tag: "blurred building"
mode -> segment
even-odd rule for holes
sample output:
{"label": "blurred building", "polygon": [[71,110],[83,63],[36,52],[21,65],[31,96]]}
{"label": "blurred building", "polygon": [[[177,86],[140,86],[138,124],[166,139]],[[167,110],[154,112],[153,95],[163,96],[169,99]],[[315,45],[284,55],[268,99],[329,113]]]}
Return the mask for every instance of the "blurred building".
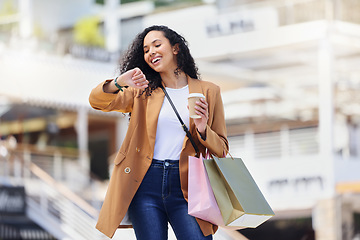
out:
{"label": "blurred building", "polygon": [[358,67],[359,60],[359,18],[357,12],[360,6],[357,1],[307,1],[242,1],[217,1],[215,5],[206,5],[186,10],[172,12],[152,15],[146,18],[146,25],[157,23],[166,24],[182,32],[189,41],[191,49],[203,74],[203,78],[217,83],[222,87],[229,139],[232,154],[243,158],[276,213],[274,218],[256,230],[241,230],[243,234],[251,239],[322,239],[357,239],[359,235],[359,178],[360,160],[359,151],[360,143],[358,94],[360,79]]}
{"label": "blurred building", "polygon": [[[227,0],[182,3],[177,1],[158,7],[157,3],[139,2],[119,5],[117,1],[110,0],[99,6],[90,0],[66,1],[19,0],[12,6],[2,0],[9,14],[0,13],[0,135],[4,139],[0,157],[2,166],[0,184],[4,186],[24,186],[27,197],[27,217],[57,239],[75,235],[79,239],[101,238],[93,227],[103,197],[112,157],[121,143],[127,127],[127,116],[119,113],[99,113],[88,106],[88,95],[93,87],[101,81],[118,75],[117,59],[126,48],[135,35],[145,27],[154,24],[163,24],[175,29],[189,41],[190,49],[199,67],[203,79],[215,82],[222,88],[231,154],[243,159],[276,214],[273,218],[256,229],[244,229],[239,232],[250,239],[277,239],[355,240],[360,238],[360,117],[359,93],[360,79],[358,64],[360,60],[360,2],[353,0]],[[85,21],[85,25],[97,20],[98,32],[104,39],[103,44],[76,41],[73,36],[77,26]],[[240,239],[241,235],[220,233],[218,239]],[[17,147],[9,147],[8,136],[16,136]],[[0,224],[10,226],[0,218]],[[75,222],[88,222],[77,226]]]}

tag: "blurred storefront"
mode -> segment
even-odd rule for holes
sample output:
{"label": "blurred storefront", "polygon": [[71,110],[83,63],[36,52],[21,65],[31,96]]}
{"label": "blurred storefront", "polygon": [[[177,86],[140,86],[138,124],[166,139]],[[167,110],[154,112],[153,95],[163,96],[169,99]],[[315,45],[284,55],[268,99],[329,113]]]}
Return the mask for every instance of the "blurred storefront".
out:
{"label": "blurred storefront", "polygon": [[26,193],[24,187],[20,187],[0,186],[0,238],[8,240],[12,239],[16,240],[21,239],[33,239],[56,240],[53,236],[43,229],[30,219],[26,215]]}

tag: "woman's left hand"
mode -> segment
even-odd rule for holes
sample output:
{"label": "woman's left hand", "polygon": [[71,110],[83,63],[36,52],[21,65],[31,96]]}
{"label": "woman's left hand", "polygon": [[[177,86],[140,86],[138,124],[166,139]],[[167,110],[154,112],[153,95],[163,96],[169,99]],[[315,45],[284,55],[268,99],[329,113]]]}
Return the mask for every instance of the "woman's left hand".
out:
{"label": "woman's left hand", "polygon": [[195,107],[195,111],[197,115],[201,116],[201,118],[195,118],[194,120],[195,126],[196,124],[197,129],[201,135],[203,139],[206,139],[206,129],[209,116],[208,113],[208,104],[205,99],[201,98],[200,97],[200,101],[197,101]]}

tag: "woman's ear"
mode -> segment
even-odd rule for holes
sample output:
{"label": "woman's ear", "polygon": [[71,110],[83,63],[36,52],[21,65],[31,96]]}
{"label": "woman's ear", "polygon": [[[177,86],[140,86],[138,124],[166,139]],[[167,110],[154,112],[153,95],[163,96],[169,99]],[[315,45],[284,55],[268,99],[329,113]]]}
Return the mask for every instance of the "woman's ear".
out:
{"label": "woman's ear", "polygon": [[173,52],[174,54],[178,54],[179,50],[179,45],[177,42],[173,47]]}

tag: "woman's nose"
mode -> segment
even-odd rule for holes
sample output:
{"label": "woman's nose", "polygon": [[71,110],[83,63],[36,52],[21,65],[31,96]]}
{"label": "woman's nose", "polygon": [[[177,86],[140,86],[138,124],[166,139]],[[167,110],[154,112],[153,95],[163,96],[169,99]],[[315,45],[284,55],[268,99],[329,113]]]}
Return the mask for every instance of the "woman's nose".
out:
{"label": "woman's nose", "polygon": [[151,56],[155,54],[155,48],[154,47],[150,47],[149,52]]}

